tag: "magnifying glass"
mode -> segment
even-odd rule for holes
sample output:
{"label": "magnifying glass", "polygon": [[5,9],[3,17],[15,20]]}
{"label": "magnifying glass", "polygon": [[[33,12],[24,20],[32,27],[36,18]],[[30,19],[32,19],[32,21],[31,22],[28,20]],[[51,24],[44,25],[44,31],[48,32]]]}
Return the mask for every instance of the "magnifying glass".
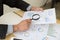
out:
{"label": "magnifying glass", "polygon": [[33,15],[32,16],[32,20],[39,20],[40,19],[40,15],[39,14],[35,14]]}

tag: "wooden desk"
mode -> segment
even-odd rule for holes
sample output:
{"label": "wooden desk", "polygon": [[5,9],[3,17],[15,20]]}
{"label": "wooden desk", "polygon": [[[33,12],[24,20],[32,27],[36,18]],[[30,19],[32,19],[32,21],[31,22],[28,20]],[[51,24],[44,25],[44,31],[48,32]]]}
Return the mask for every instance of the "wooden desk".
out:
{"label": "wooden desk", "polygon": [[[12,38],[10,37],[15,37],[13,33],[12,33],[8,35],[7,35],[5,40],[10,40]],[[16,11],[16,13],[22,17],[24,12],[22,11]],[[57,23],[60,24],[60,20],[58,19],[57,18]]]}
{"label": "wooden desk", "polygon": [[57,24],[60,24],[60,20],[58,18],[57,20]]}

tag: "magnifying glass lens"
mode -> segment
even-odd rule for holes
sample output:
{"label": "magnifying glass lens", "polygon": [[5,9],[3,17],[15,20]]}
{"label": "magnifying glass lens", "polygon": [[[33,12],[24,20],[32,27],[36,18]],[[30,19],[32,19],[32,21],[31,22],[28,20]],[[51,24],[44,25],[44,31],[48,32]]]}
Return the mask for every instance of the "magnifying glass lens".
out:
{"label": "magnifying glass lens", "polygon": [[35,19],[40,18],[38,17],[40,16],[36,15],[32,17],[34,18],[32,19]]}
{"label": "magnifying glass lens", "polygon": [[39,14],[35,14],[32,16],[32,20],[37,20],[41,17],[40,16]]}

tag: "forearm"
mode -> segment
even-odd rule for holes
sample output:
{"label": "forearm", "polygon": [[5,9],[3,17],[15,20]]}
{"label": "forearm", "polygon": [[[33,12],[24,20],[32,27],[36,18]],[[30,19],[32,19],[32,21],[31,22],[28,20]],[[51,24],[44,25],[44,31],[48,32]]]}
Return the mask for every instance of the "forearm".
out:
{"label": "forearm", "polygon": [[2,24],[0,24],[0,39],[4,39],[6,35],[7,31],[8,25]]}
{"label": "forearm", "polygon": [[11,7],[15,7],[25,11],[27,11],[27,7],[30,5],[24,1],[20,0],[4,0],[3,3],[9,5]]}

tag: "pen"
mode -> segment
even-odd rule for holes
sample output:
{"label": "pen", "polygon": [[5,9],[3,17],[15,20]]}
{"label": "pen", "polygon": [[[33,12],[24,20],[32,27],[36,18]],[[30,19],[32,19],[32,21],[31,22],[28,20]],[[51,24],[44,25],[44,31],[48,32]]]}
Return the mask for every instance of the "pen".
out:
{"label": "pen", "polygon": [[15,38],[12,40],[21,40],[23,39],[19,39]]}
{"label": "pen", "polygon": [[22,16],[13,11],[13,13],[17,14],[18,16],[22,17]]}

